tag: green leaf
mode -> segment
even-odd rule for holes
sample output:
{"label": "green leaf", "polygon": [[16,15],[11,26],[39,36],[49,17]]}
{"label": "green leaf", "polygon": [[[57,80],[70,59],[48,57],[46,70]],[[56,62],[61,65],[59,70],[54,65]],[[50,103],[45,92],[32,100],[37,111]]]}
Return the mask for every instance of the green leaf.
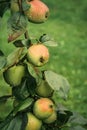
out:
{"label": "green leaf", "polygon": [[7,60],[5,56],[0,56],[0,70],[3,69],[7,62]]}
{"label": "green leaf", "polygon": [[25,56],[27,52],[27,48],[26,47],[23,47],[15,49],[12,53],[9,54],[7,58],[7,62],[6,67],[9,67],[13,65],[18,63],[23,57],[24,59],[24,55]]}
{"label": "green leaf", "polygon": [[25,130],[25,128],[28,122],[27,112],[23,113],[22,114],[22,125],[21,130]]}
{"label": "green leaf", "polygon": [[23,11],[30,10],[28,9],[32,6],[29,4],[27,4],[26,0],[22,0],[22,7]]}
{"label": "green leaf", "polygon": [[47,41],[43,43],[44,45],[52,47],[57,47],[57,45],[58,47],[57,42],[50,40],[51,41]]}
{"label": "green leaf", "polygon": [[36,68],[27,62],[26,64],[27,64],[28,71],[31,76],[34,77],[37,83],[37,84],[41,81],[42,73],[38,70],[40,69]]}
{"label": "green leaf", "polygon": [[75,125],[75,124],[82,125],[86,125],[87,123],[87,119],[86,119],[81,115],[75,112],[73,112],[73,114],[70,118],[68,122]]}
{"label": "green leaf", "polygon": [[[21,130],[21,127],[22,127],[22,119],[23,118],[22,115],[16,115],[14,118],[9,119],[9,120],[7,119],[5,120],[6,124],[0,130]],[[7,129],[6,129],[7,126]],[[8,121],[7,120],[8,120]]]}
{"label": "green leaf", "polygon": [[66,78],[61,75],[58,74],[52,71],[48,70],[49,71],[44,71],[44,75],[45,79],[53,90],[55,90],[59,96],[65,99],[67,99],[70,88],[70,85]]}
{"label": "green leaf", "polygon": [[72,112],[67,110],[65,111],[57,111],[57,118],[58,116],[57,120],[57,124],[59,124],[59,126],[62,126],[67,123],[69,119],[72,115]]}
{"label": "green leaf", "polygon": [[73,126],[68,129],[70,130],[87,130],[81,126]]}
{"label": "green leaf", "polygon": [[5,103],[8,99],[9,97],[10,99],[11,95],[8,95],[0,97],[0,104],[3,103]]}
{"label": "green leaf", "polygon": [[27,82],[27,87],[28,91],[30,94],[30,95],[34,96],[35,94],[36,84],[37,86],[35,78],[33,77],[29,74],[28,73]]}
{"label": "green leaf", "polygon": [[9,124],[13,118],[13,116],[11,112],[5,119],[6,120],[1,121],[0,124],[0,130],[8,130],[5,128],[8,128]]}
{"label": "green leaf", "polygon": [[28,48],[29,47],[31,43],[30,39],[24,39],[22,40],[17,40],[14,42],[12,43],[17,47],[24,47],[24,46]]}
{"label": "green leaf", "polygon": [[30,106],[33,102],[34,101],[32,97],[31,99],[30,97],[20,102],[18,106],[14,108],[13,113],[14,116],[19,112],[24,110]]}
{"label": "green leaf", "polygon": [[8,21],[8,31],[9,33],[8,42],[10,42],[14,40],[26,32],[27,24],[27,20],[26,16],[20,13],[21,12],[17,12],[12,15],[11,16]]}
{"label": "green leaf", "polygon": [[[68,109],[63,105],[59,103],[58,103],[58,100],[56,104],[57,104],[57,110],[60,111],[60,112],[63,111],[64,112],[64,111],[68,111]],[[58,104],[57,104],[58,103]]]}
{"label": "green leaf", "polygon": [[[26,79],[23,79],[23,81],[20,86],[14,87],[13,86],[12,92],[15,97],[20,100],[23,100],[29,96],[29,93],[27,89]],[[26,78],[26,77],[25,76],[25,78]]]}
{"label": "green leaf", "polygon": [[8,114],[12,111],[13,107],[13,98],[9,96],[3,96],[2,98],[1,96],[0,103],[0,116],[1,120],[4,120]]}
{"label": "green leaf", "polygon": [[2,17],[6,10],[9,9],[10,4],[10,0],[0,0],[0,16]]}
{"label": "green leaf", "polygon": [[0,49],[0,56],[4,56],[4,54]]}
{"label": "green leaf", "polygon": [[22,118],[24,118],[20,115],[19,115],[15,117],[14,117],[9,124],[8,128],[6,129],[9,130],[21,130],[22,122]]}
{"label": "green leaf", "polygon": [[57,119],[55,123],[59,126],[61,127],[68,122],[69,118],[74,114],[66,108],[66,107],[61,104],[57,104]]}
{"label": "green leaf", "polygon": [[46,34],[43,34],[39,39],[40,42],[47,46],[57,47],[56,46],[58,45],[57,42],[55,42],[53,38]]}

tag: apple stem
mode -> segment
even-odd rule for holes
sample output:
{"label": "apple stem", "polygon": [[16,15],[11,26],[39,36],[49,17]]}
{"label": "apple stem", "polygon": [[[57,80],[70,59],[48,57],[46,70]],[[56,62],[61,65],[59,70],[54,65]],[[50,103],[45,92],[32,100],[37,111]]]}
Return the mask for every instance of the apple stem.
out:
{"label": "apple stem", "polygon": [[29,35],[27,29],[25,33],[24,32],[25,39],[29,39]]}
{"label": "apple stem", "polygon": [[18,1],[20,12],[23,12],[22,5],[22,0],[18,0]]}

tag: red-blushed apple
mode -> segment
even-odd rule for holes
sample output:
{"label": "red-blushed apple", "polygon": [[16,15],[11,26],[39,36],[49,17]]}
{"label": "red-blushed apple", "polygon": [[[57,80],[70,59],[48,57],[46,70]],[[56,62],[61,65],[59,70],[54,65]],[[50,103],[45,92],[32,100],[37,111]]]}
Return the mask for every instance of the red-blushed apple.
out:
{"label": "red-blushed apple", "polygon": [[28,10],[24,11],[24,14],[27,16],[28,20],[34,23],[42,23],[46,21],[49,15],[49,9],[46,4],[39,0],[33,0],[29,2],[28,0],[25,2],[28,2],[26,3],[30,5],[30,8]]}
{"label": "red-blushed apple", "polygon": [[53,90],[45,80],[42,80],[39,86],[36,87],[36,92],[39,96],[44,97],[48,97],[52,95],[53,91]]}
{"label": "red-blushed apple", "polygon": [[33,45],[29,47],[27,54],[27,58],[29,62],[33,64],[35,66],[42,66],[48,62],[49,58],[49,52],[47,47],[42,44],[33,44]]}
{"label": "red-blushed apple", "polygon": [[42,125],[42,121],[40,120],[36,117],[30,112],[27,114],[28,118],[28,122],[26,126],[25,130],[40,130]]}
{"label": "red-blushed apple", "polygon": [[20,85],[21,82],[23,77],[25,76],[25,66],[21,65],[15,65],[9,68],[5,71],[4,71],[3,75],[5,80],[8,84],[12,86],[16,86]]}
{"label": "red-blushed apple", "polygon": [[54,113],[53,111],[52,115],[42,121],[48,124],[55,122],[57,119],[57,113],[54,109]]}
{"label": "red-blushed apple", "polygon": [[41,98],[39,99],[35,101],[37,102],[35,102],[33,107],[33,111],[36,117],[43,120],[44,119],[45,119],[52,115],[53,111],[54,113],[55,106],[53,102],[53,101],[48,98]]}

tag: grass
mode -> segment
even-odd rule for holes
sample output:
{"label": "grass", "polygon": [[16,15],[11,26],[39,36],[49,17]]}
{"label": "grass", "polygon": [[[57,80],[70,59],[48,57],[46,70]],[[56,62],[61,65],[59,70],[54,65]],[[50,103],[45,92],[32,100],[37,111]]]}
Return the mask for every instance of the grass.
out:
{"label": "grass", "polygon": [[[50,16],[48,21],[42,24],[37,24],[29,23],[28,29],[30,37],[32,37],[39,38],[42,34],[46,33],[53,37],[56,42],[58,43],[58,47],[49,47],[50,55],[50,60],[46,67],[47,68],[51,69],[56,72],[60,74],[61,74],[67,78],[71,85],[71,90],[69,95],[69,99],[64,103],[67,107],[80,113],[87,117],[87,94],[86,90],[87,84],[87,27],[87,14],[86,16],[87,10],[87,1],[85,0],[81,1],[81,0],[74,1],[72,0],[68,0],[64,1],[56,0],[50,1],[42,0],[49,5],[50,9]],[[15,48],[12,43],[7,44],[7,34],[6,23],[9,15],[8,11],[4,16],[2,20],[3,21],[1,26],[0,27],[1,31],[0,32],[0,49],[3,50],[6,55],[7,55],[15,49]],[[3,78],[1,74],[0,85],[0,96],[7,93],[10,93],[10,89],[7,84],[3,81]]]}

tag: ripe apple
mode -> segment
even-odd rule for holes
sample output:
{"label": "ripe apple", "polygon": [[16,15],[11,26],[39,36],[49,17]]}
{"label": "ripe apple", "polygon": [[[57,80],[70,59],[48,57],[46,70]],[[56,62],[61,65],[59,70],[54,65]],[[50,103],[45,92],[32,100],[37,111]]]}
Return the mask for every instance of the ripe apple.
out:
{"label": "ripe apple", "polygon": [[25,2],[28,2],[26,3],[30,5],[30,8],[28,10],[24,11],[24,14],[27,16],[28,20],[34,23],[42,23],[46,21],[49,15],[49,9],[46,4],[45,5],[42,1],[38,0],[33,0],[29,2],[28,0]]}
{"label": "ripe apple", "polygon": [[43,120],[44,119],[45,119],[52,115],[53,111],[54,113],[55,106],[53,102],[53,101],[48,98],[41,98],[39,99],[35,101],[37,102],[35,102],[33,107],[33,111],[36,117]]}
{"label": "ripe apple", "polygon": [[31,113],[30,112],[27,114],[28,118],[28,122],[26,127],[25,130],[40,130],[42,125],[42,121],[40,120]]}
{"label": "ripe apple", "polygon": [[3,74],[5,81],[12,86],[16,86],[20,85],[21,82],[23,77],[25,76],[25,67],[22,65],[15,65],[11,67],[6,70]]}
{"label": "ripe apple", "polygon": [[42,121],[46,122],[45,123],[49,124],[55,122],[57,118],[57,113],[54,109],[54,112],[51,114],[52,115]]}
{"label": "ripe apple", "polygon": [[12,14],[19,11],[19,7],[18,0],[11,0],[10,5],[10,9]]}
{"label": "ripe apple", "polygon": [[45,80],[42,80],[39,86],[36,87],[36,92],[39,96],[44,97],[48,97],[52,95],[53,91],[53,90]]}
{"label": "ripe apple", "polygon": [[33,45],[29,47],[27,54],[27,58],[29,62],[36,66],[42,66],[46,63],[48,62],[49,58],[49,52],[47,47],[42,44],[33,44]]}

